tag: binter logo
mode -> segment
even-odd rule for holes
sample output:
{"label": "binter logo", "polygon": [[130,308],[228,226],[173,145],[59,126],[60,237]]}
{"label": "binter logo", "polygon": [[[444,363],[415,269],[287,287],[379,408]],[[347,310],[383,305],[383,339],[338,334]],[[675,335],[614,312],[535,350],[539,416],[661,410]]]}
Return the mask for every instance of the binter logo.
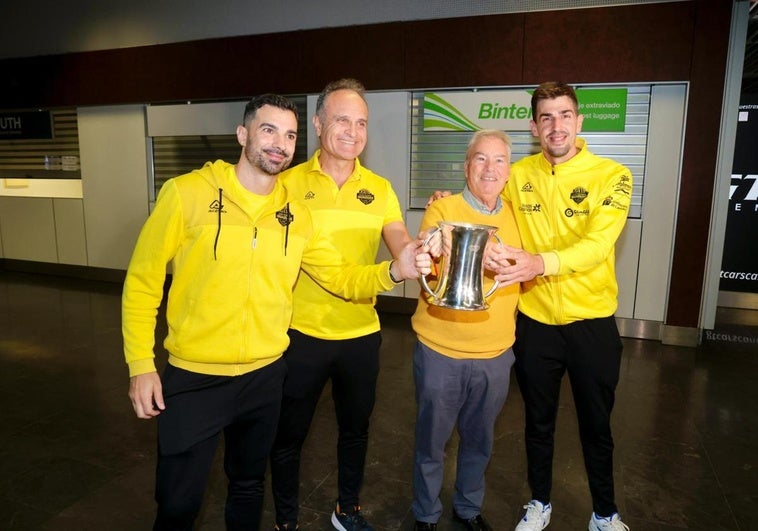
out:
{"label": "binter logo", "polygon": [[503,104],[496,102],[482,102],[479,107],[478,118],[481,119],[518,119],[522,120],[531,118],[532,111],[530,107],[526,106],[520,106],[514,103],[509,105],[507,103]]}
{"label": "binter logo", "polygon": [[311,200],[316,198],[316,194],[312,191],[309,191],[305,194],[304,199],[307,200]]}
{"label": "binter logo", "polygon": [[528,182],[524,184],[521,189],[522,192],[533,192],[533,186],[531,182]]}

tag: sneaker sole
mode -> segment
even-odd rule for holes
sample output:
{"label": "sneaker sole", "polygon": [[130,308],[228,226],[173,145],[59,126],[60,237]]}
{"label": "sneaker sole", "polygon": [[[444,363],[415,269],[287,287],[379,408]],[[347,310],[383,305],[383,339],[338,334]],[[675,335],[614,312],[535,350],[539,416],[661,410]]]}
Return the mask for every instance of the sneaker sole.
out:
{"label": "sneaker sole", "polygon": [[339,531],[347,531],[347,529],[342,526],[337,517],[336,512],[333,512],[331,516],[331,522],[334,528]]}

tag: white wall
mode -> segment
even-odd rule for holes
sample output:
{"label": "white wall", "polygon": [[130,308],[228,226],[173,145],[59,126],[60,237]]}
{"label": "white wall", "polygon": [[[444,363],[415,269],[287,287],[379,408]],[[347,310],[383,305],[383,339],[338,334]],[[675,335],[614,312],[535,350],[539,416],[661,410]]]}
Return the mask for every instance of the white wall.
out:
{"label": "white wall", "polygon": [[680,179],[686,108],[687,86],[683,84],[670,85],[656,85],[652,88],[648,140],[645,188],[643,192],[643,207],[641,240],[639,262],[638,283],[633,317],[640,320],[665,321],[671,266],[673,258],[674,239]]}
{"label": "white wall", "polygon": [[88,265],[83,207],[83,199],[73,199],[53,198],[52,202],[53,214],[55,222],[55,236],[57,247],[58,262],[62,264],[79,265]]}
{"label": "white wall", "polygon": [[78,108],[79,124],[80,156],[84,202],[84,214],[88,262],[88,266],[126,270],[132,250],[140,230],[148,214],[148,191],[146,130],[143,106]]}
{"label": "white wall", "polygon": [[5,257],[14,259],[57,263],[58,259],[52,198],[21,197],[0,197],[0,230],[2,237]]}

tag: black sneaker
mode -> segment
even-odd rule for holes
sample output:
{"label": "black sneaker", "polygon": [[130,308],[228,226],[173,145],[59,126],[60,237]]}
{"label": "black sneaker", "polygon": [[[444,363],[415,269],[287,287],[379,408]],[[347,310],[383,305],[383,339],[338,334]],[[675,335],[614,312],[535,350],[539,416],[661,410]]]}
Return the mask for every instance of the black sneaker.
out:
{"label": "black sneaker", "polygon": [[292,531],[299,530],[300,526],[296,523],[294,524],[290,524],[286,523],[288,524],[275,524],[273,529],[275,530],[273,531]]}
{"label": "black sneaker", "polygon": [[374,531],[374,528],[369,525],[363,517],[361,513],[360,506],[355,506],[352,512],[345,512],[340,508],[338,504],[331,517],[331,522],[334,528],[339,531]]}
{"label": "black sneaker", "polygon": [[469,531],[494,531],[492,526],[487,522],[481,514],[478,514],[473,517],[469,519],[465,519],[459,516],[454,512],[454,519],[465,527]]}

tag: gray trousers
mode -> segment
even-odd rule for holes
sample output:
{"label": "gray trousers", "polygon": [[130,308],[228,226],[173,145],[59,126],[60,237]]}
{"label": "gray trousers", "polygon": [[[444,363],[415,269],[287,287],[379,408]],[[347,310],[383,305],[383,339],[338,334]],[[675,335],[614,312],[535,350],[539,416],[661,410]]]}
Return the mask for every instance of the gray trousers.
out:
{"label": "gray trousers", "polygon": [[417,521],[436,523],[442,514],[442,505],[439,496],[442,487],[445,447],[457,424],[459,439],[453,507],[455,514],[467,520],[481,512],[485,487],[484,474],[490,459],[494,436],[495,421],[503,406],[509,389],[510,373],[515,357],[511,349],[492,359],[454,359],[438,353],[418,341],[414,350],[414,376],[418,408],[414,460],[414,497],[412,509]]}

